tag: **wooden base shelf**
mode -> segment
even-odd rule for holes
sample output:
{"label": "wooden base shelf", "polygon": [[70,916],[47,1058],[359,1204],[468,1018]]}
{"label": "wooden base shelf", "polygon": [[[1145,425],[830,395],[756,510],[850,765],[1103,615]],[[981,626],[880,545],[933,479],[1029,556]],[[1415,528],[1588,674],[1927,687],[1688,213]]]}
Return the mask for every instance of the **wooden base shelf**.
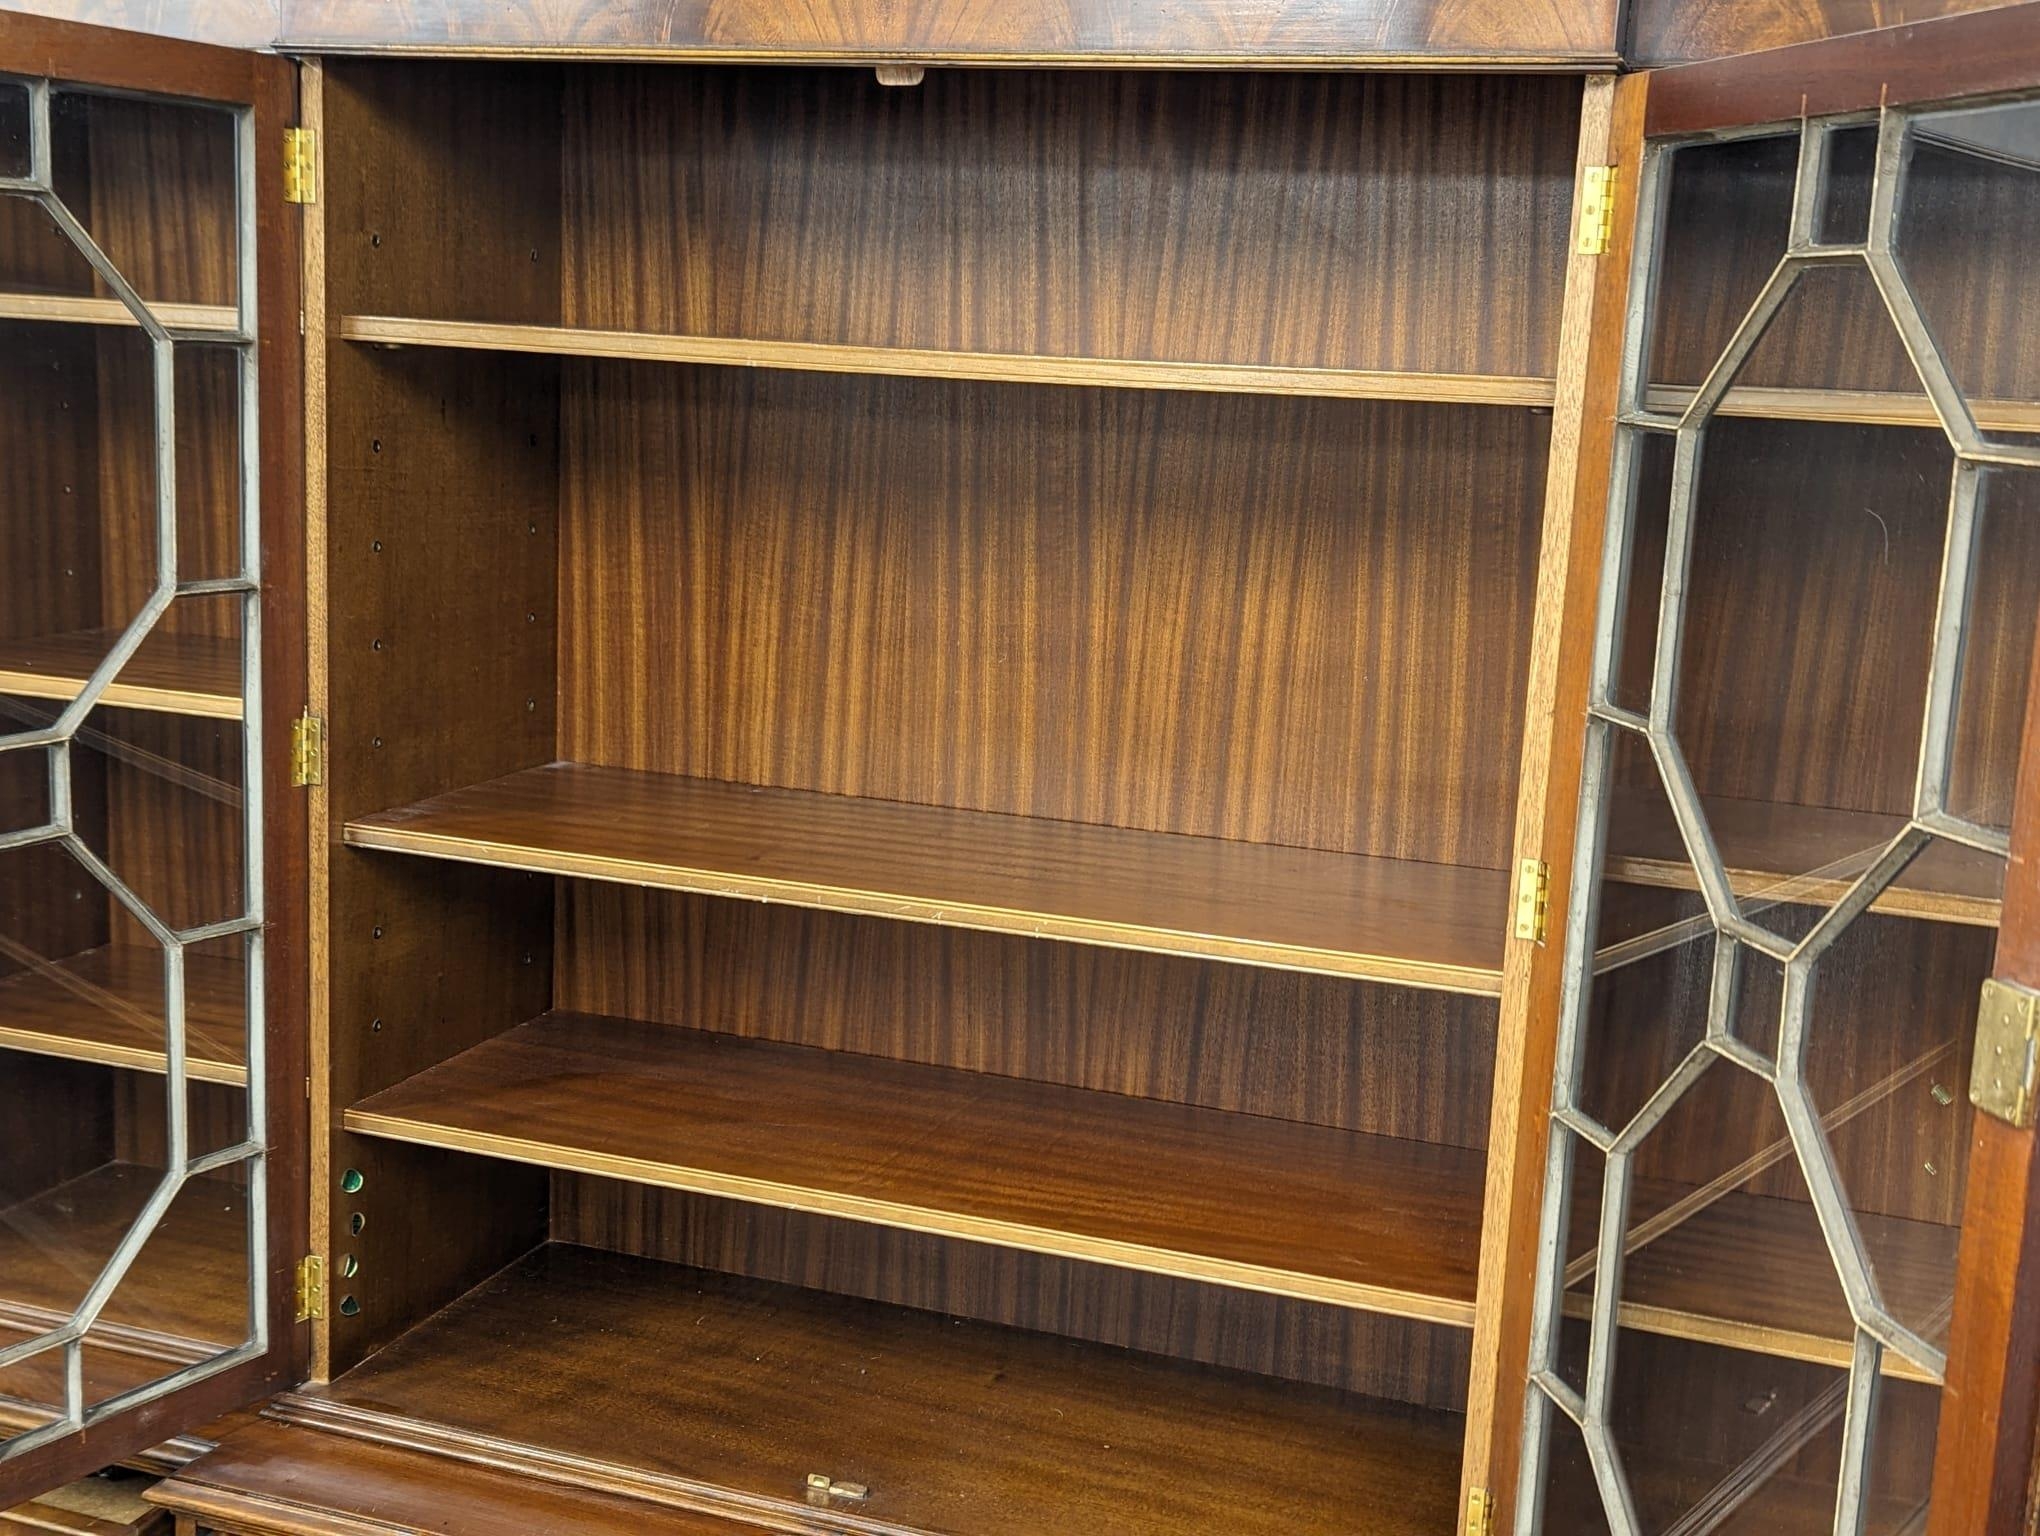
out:
{"label": "wooden base shelf", "polygon": [[447,349],[1019,383],[1539,407],[1552,407],[1555,381],[1544,378],[970,352],[531,325],[354,315],[341,318],[338,332],[342,339],[388,348],[418,346]]}
{"label": "wooden base shelf", "polygon": [[[160,1073],[166,1070],[163,1037],[163,964],[160,950],[137,945],[106,946],[0,979],[0,1048]],[[185,960],[187,1073],[194,1080],[245,1086],[245,967],[236,959],[188,951]]]}
{"label": "wooden base shelf", "polygon": [[[1873,855],[1904,827],[1901,817],[1715,797],[1706,801],[1708,818],[1737,894],[1824,905],[1835,902]],[[1960,845],[1938,842],[1930,846],[1873,906],[1874,911],[1980,926],[1998,924],[2005,861]],[[1620,796],[1612,809],[1607,877],[1626,883],[1690,890],[1699,888],[1668,807],[1659,796]],[[1822,874],[1840,866],[1846,873]]]}
{"label": "wooden base shelf", "polygon": [[[1093,1530],[1133,1535],[1213,1530],[1215,1489],[1224,1489],[1223,1528],[1236,1536],[1365,1530],[1372,1536],[1432,1536],[1448,1527],[1456,1503],[1462,1432],[1460,1417],[1037,1334],[554,1244],[523,1258],[316,1394],[283,1398],[272,1411],[293,1422],[646,1501],[664,1508],[746,1516],[774,1528],[965,1532],[990,1536]],[[806,1478],[815,1473],[869,1490],[867,1499],[809,1498]]]}
{"label": "wooden base shelf", "polygon": [[[209,718],[240,720],[243,716],[240,643],[236,640],[157,631],[151,633],[100,698],[103,705]],[[51,636],[0,640],[0,695],[66,701],[75,698],[118,636],[112,631],[87,631]]]}
{"label": "wooden base shelf", "polygon": [[1472,1323],[1485,1157],[1474,1151],[1091,1091],[626,1020],[559,1013],[526,1024],[350,1108],[344,1124],[357,1132],[1467,1327]]}
{"label": "wooden base shelf", "polygon": [[[1484,1158],[1475,1151],[616,1018],[556,1013],[519,1027],[350,1108],[344,1125],[357,1133],[1460,1326],[1471,1326]],[[1627,1262],[1623,1327],[1844,1368],[1850,1359],[1852,1326],[1809,1205],[1731,1192],[1638,1249]],[[1953,1229],[1865,1214],[1859,1219],[1888,1295],[1906,1318],[1924,1317],[1953,1272]],[[1647,1209],[1669,1207],[1685,1190],[1667,1186],[1641,1191]],[[1891,1375],[1929,1379],[1893,1357]],[[962,1133],[972,1155],[952,1155]],[[1569,1305],[1585,1316],[1584,1290]]]}
{"label": "wooden base shelf", "polygon": [[539,872],[1262,965],[1473,994],[1498,995],[1508,881],[1502,872],[721,783],[617,769],[555,763],[348,823],[344,840],[355,846]]}
{"label": "wooden base shelf", "polygon": [[658,1508],[641,1500],[548,1482],[438,1455],[272,1420],[254,1420],[193,1464],[164,1469],[174,1474],[148,1491],[149,1502],[198,1521],[202,1530],[227,1532],[307,1529],[338,1532],[464,1531],[502,1536],[539,1531],[554,1536],[758,1536],[758,1525],[687,1510]]}

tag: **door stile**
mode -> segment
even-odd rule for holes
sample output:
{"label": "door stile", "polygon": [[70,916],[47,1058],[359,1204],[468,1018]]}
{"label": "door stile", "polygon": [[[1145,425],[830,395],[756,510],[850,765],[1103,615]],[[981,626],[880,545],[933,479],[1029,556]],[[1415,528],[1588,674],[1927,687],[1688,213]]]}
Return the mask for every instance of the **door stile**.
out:
{"label": "door stile", "polygon": [[[1985,1112],[1973,1117],[1955,1300],[1937,1436],[1929,1536],[2022,1536],[2033,1529],[2036,1429],[2040,1429],[2040,1154],[2040,1129],[2020,1129]],[[2040,635],[2036,635],[2036,658],[2030,677],[2013,826],[1994,974],[1998,979],[2040,991]]]}
{"label": "door stile", "polygon": [[[1460,1510],[1470,1511],[1478,1494],[1490,1529],[1505,1530],[1512,1518],[1523,1414],[1564,957],[1562,916],[1568,908],[1585,737],[1587,695],[1608,503],[1649,76],[1591,78],[1586,88],[1574,205],[1576,221],[1565,294],[1525,715],[1513,865],[1520,882],[1526,860],[1540,864],[1548,881],[1544,938],[1507,940],[1497,1043]],[[1615,165],[1613,225],[1603,253],[1583,253],[1576,223],[1587,169]]]}
{"label": "door stile", "polygon": [[71,85],[245,109],[240,151],[247,156],[252,193],[237,241],[242,284],[254,281],[255,368],[243,376],[244,397],[258,400],[256,431],[242,443],[242,474],[253,477],[258,493],[241,531],[257,535],[243,550],[259,550],[260,645],[247,645],[244,679],[259,696],[267,730],[245,767],[248,790],[259,797],[260,934],[264,978],[260,1045],[250,1034],[250,1060],[259,1060],[266,1111],[262,1156],[250,1163],[249,1197],[262,1200],[260,1251],[266,1286],[262,1348],[241,1361],[0,1462],[0,1508],[199,1431],[216,1418],[302,1380],[308,1336],[294,1318],[294,1273],[306,1239],[305,989],[306,821],[302,792],[291,787],[288,724],[305,697],[305,659],[299,248],[296,210],[284,198],[284,130],[296,119],[298,71],[288,60],[258,53],[11,13],[0,19],[0,72],[58,80]]}
{"label": "door stile", "polygon": [[[1636,334],[1630,296],[1640,160],[1646,138],[1703,138],[1810,118],[2003,96],[2040,89],[2040,4],[2028,3],[1626,77],[1617,90],[1613,136],[1622,168],[1613,241],[1596,283],[1592,361],[1587,370],[1588,415],[1571,507],[1560,507],[1555,452],[1518,824],[1518,853],[1549,864],[1550,937],[1540,945],[1511,942],[1505,973],[1465,1474],[1467,1489],[1486,1490],[1486,1524],[1465,1523],[1468,1535],[1515,1528],[1534,1276],[1547,1157],[1566,917],[1578,879],[1572,861],[1599,577],[1598,546],[1606,530],[1617,388],[1625,344]],[[2029,1536],[2040,1524],[2040,1219],[2040,1134],[1981,1114],[1974,1117],[1926,1528],[1929,1536]],[[1995,977],[2040,990],[2040,654],[2028,685]],[[1552,519],[1572,518],[1570,563],[1554,570]],[[1562,605],[1565,626],[1553,659],[1545,656],[1545,625]]]}

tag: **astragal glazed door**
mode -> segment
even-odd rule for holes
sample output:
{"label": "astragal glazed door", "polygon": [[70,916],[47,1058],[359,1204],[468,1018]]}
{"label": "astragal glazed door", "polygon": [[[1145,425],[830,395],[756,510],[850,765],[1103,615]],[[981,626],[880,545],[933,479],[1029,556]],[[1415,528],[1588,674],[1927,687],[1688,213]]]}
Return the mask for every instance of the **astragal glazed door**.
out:
{"label": "astragal glazed door", "polygon": [[2040,762],[2030,716],[2040,569],[2040,11],[2018,6],[1624,81],[1630,184],[1617,190],[1629,258],[1596,623],[1586,676],[1577,836],[1564,894],[1562,977],[1514,1527],[1519,1533],[1961,1533],[2023,1530],[2036,1362],[2011,1297],[2034,1294],[2023,1249],[2032,1110],[2018,983],[2040,983],[2033,863],[2040,854]]}
{"label": "astragal glazed door", "polygon": [[304,813],[289,789],[289,727],[303,700],[300,354],[294,212],[284,202],[284,147],[296,70],[281,59],[0,13],[0,1507],[178,1436],[295,1378],[300,1350],[292,1277],[303,1247]]}

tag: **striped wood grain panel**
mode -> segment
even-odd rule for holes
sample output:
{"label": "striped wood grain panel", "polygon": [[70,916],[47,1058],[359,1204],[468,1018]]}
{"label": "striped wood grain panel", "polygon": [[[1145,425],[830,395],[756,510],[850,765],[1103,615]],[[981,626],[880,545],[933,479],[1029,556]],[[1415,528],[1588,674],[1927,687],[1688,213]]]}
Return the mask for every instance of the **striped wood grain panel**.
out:
{"label": "striped wood grain panel", "polygon": [[0,637],[8,641],[91,629],[101,624],[98,403],[94,338],[83,328],[0,321],[0,449],[0,485],[8,515],[0,518]]}
{"label": "striped wood grain panel", "polygon": [[1187,958],[891,922],[771,903],[732,902],[599,882],[560,883],[555,1006],[870,1055],[1470,1148],[1485,1142],[1495,1011],[1489,1000],[1413,988],[1368,986],[1263,967],[1209,965]]}
{"label": "striped wood grain panel", "polygon": [[935,72],[916,90],[886,89],[858,71],[576,70],[566,84],[561,318],[567,326],[918,349],[1548,378],[1554,363],[1579,111],[1577,83],[1517,76],[1468,79],[1366,75],[1092,75],[1046,72]]}
{"label": "striped wood grain panel", "polygon": [[1493,992],[1506,880],[1497,872],[780,790],[571,764],[514,774],[346,824],[348,844],[433,858],[730,897],[770,900],[926,923],[1028,934],[1476,993]]}
{"label": "striped wood grain panel", "polygon": [[[249,910],[243,880],[248,833],[243,812],[243,732],[239,723],[151,712],[123,711],[94,718],[92,745],[105,762],[108,828],[104,841],[94,844],[113,870],[156,915],[173,928],[190,928],[244,915]],[[140,936],[141,930],[116,907],[114,918]]]}
{"label": "striped wood grain panel", "polygon": [[1468,1334],[1463,1329],[948,1238],[580,1174],[554,1173],[551,1199],[552,1239],[928,1311],[986,1321],[1455,1411],[1465,1408]]}
{"label": "striped wood grain panel", "polygon": [[0,1080],[0,1210],[33,1199],[53,1187],[88,1173],[112,1157],[114,1137],[113,1074],[98,1065],[55,1058],[8,1054]]}
{"label": "striped wood grain panel", "polygon": [[1342,401],[1267,399],[574,362],[565,364],[561,569],[560,753],[577,761],[833,793],[1494,868],[1506,862],[1535,567],[1546,423],[1528,412]]}

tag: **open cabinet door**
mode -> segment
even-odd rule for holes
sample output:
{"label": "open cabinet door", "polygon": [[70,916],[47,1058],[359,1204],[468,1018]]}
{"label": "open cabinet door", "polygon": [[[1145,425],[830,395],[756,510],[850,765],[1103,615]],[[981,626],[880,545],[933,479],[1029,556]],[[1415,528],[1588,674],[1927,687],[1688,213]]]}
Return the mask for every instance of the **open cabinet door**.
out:
{"label": "open cabinet door", "polygon": [[1946,1533],[2026,1531],[2040,1324],[2030,994],[2040,977],[2040,756],[2029,712],[2040,578],[2040,7],[2013,7],[1625,79],[1615,107],[1617,168],[1584,434],[1607,433],[1606,452],[1579,479],[1576,628],[1554,663],[1551,938],[1526,966],[1549,1005],[1550,1033],[1525,1043],[1524,1092],[1541,1145],[1517,1144],[1537,1216],[1514,1268],[1527,1367],[1499,1392],[1473,1517],[1519,1533]]}
{"label": "open cabinet door", "polygon": [[285,200],[285,145],[296,70],[277,58],[0,13],[0,1507],[183,1434],[298,1377],[296,1261],[304,1246],[305,812],[289,759],[305,682],[297,213]]}

